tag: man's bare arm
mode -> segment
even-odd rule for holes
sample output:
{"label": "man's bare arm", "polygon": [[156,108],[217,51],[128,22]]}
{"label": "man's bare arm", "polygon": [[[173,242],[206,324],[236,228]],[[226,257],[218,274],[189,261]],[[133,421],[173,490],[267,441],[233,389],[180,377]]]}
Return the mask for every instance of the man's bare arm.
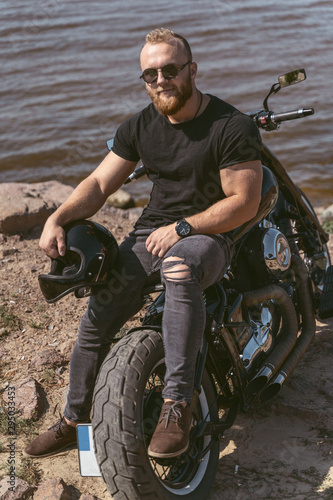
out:
{"label": "man's bare arm", "polygon": [[[192,234],[216,234],[230,231],[255,216],[257,212],[260,200],[262,180],[262,166],[260,161],[252,161],[240,164],[221,170],[220,174],[222,187],[225,194],[226,198],[216,203],[204,211],[185,218],[192,225]],[[149,252],[156,256],[163,257],[168,250],[180,239],[175,230],[176,223],[156,229],[148,238],[146,245]]]}
{"label": "man's bare arm", "polygon": [[117,190],[134,170],[136,163],[125,160],[110,152],[97,168],[97,169],[78,185],[70,196],[47,220],[39,243],[42,250],[51,257],[55,258],[65,253],[65,242],[63,226],[72,221],[91,217],[102,207],[108,197]]}
{"label": "man's bare arm", "polygon": [[237,227],[246,222],[255,216],[257,212],[261,196],[262,176],[262,166],[260,161],[253,161],[235,165],[222,170],[220,174],[222,189],[227,197],[213,205],[203,212],[186,218],[193,228],[193,234],[197,233],[206,234],[215,234],[227,232]]}

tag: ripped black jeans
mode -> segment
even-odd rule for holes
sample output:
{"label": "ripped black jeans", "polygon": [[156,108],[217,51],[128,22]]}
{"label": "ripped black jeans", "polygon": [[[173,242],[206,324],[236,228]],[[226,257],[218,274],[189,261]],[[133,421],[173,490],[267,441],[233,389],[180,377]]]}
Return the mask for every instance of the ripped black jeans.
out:
{"label": "ripped black jeans", "polygon": [[205,325],[205,309],[202,291],[224,276],[231,259],[232,245],[229,238],[222,236],[192,235],[177,242],[166,254],[163,259],[151,255],[144,246],[150,230],[136,230],[130,234],[120,246],[119,259],[107,288],[90,298],[87,309],[80,324],[78,337],[72,355],[70,367],[70,384],[64,416],[74,422],[89,421],[94,386],[99,369],[110,348],[112,339],[126,321],[139,312],[143,305],[141,292],[149,277],[154,273],[161,273],[161,278],[165,286],[166,294],[162,328],[164,341],[166,366],[165,385],[162,395],[166,399],[191,402],[194,383],[194,373],[197,354],[201,344]]}

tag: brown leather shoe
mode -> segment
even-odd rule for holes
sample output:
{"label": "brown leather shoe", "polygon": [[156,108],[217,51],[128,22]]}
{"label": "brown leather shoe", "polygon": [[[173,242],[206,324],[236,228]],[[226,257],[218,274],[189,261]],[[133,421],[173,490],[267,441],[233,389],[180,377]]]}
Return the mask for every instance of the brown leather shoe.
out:
{"label": "brown leather shoe", "polygon": [[23,455],[35,458],[50,456],[63,450],[72,445],[77,443],[76,429],[74,426],[68,425],[63,416],[62,418],[47,431],[36,438],[27,446],[23,452]]}
{"label": "brown leather shoe", "polygon": [[159,420],[148,449],[148,453],[151,457],[162,458],[169,458],[177,456],[186,451],[189,445],[189,436],[192,420],[192,413],[189,405],[185,406],[179,402],[168,401],[163,404]]}

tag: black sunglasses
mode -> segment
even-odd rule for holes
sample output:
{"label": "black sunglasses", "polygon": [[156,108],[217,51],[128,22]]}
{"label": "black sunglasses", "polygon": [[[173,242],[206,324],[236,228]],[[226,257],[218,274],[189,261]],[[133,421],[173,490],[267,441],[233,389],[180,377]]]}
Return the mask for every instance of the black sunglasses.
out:
{"label": "black sunglasses", "polygon": [[178,68],[173,64],[169,64],[157,69],[153,68],[149,68],[145,69],[140,77],[147,83],[150,84],[156,82],[158,77],[158,69],[161,69],[162,75],[166,80],[170,80],[176,77],[179,72],[189,64],[193,62],[189,60],[185,64]]}

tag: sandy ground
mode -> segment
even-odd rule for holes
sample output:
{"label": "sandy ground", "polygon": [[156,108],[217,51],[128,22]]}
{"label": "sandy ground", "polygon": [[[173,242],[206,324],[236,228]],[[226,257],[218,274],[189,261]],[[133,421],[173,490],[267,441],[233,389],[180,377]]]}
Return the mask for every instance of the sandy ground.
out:
{"label": "sandy ground", "polygon": [[[246,413],[239,414],[234,425],[221,440],[220,461],[215,483],[208,500],[294,500],[333,499],[333,319],[323,322],[317,322],[317,332],[314,342],[280,393],[269,403],[263,404],[257,403]],[[44,431],[58,419],[58,411],[62,412],[68,379],[70,353],[75,340],[78,322],[85,307],[85,299],[77,300],[70,296],[51,306],[44,301],[38,286],[37,274],[49,271],[49,261],[38,248],[38,231],[26,238],[21,240],[16,236],[0,239],[0,310],[6,314],[1,318],[2,324],[11,314],[15,319],[14,324],[7,328],[8,334],[0,326],[1,386],[4,392],[6,382],[26,376],[34,377],[42,385],[47,401],[46,409],[36,424],[35,432]],[[72,490],[72,498],[79,498],[80,493],[93,494],[104,500],[111,498],[101,478],[81,478],[79,471],[77,450],[73,449],[56,456],[33,461],[34,469],[39,471],[41,480],[53,477],[62,477]],[[55,374],[53,370],[35,367],[36,356],[42,349],[54,349],[62,354],[68,362]],[[131,223],[123,218],[111,219],[107,212],[103,212],[95,219],[107,226],[121,240],[131,227]],[[20,433],[17,444],[17,466],[21,464],[21,451],[34,435],[32,430]],[[1,435],[0,440],[0,478],[6,474],[4,468],[8,455],[6,444],[7,436]]]}

